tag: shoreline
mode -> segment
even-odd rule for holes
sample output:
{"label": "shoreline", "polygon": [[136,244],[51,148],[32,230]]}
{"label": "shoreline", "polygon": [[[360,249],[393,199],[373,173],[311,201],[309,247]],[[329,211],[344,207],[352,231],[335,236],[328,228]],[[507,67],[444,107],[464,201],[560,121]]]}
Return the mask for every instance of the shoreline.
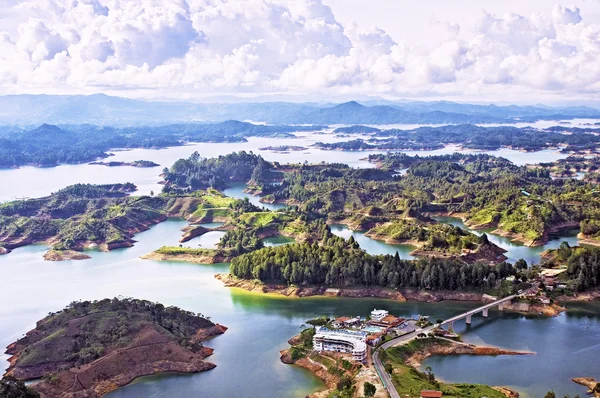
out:
{"label": "shoreline", "polygon": [[[466,355],[481,356],[515,355],[535,355],[536,352],[511,350],[492,346],[480,346],[444,339],[444,342],[432,340],[432,344],[412,354],[404,361],[405,365],[417,371],[423,361],[432,356]],[[327,397],[336,389],[336,385],[340,378],[328,371],[327,367],[306,355],[294,360],[292,356],[292,351],[301,339],[299,334],[287,340],[290,347],[280,351],[280,361],[285,364],[294,365],[301,367],[309,371],[325,384],[324,388],[307,396],[311,398]],[[377,386],[377,397],[387,397],[388,394],[372,364],[367,364],[359,373],[355,374],[353,378],[358,385],[363,384],[370,375],[371,382]],[[487,386],[510,398],[518,398],[520,393],[507,387],[501,386]],[[336,353],[324,352],[318,354],[328,358],[344,357]],[[466,383],[444,383],[449,385]]]}
{"label": "shoreline", "polygon": [[[166,254],[158,253],[155,251],[139,257],[144,260],[165,261],[170,261],[187,262],[197,264],[203,264],[208,265],[222,263],[227,262],[231,259],[220,253],[208,254],[200,256],[196,256],[191,254],[180,254],[176,255],[172,254]],[[211,248],[206,250],[212,250]]]}
{"label": "shoreline", "polygon": [[[494,297],[478,292],[450,291],[433,291],[410,289],[397,290],[379,287],[347,287],[343,288],[319,286],[298,287],[281,284],[266,284],[258,280],[245,280],[237,278],[228,273],[214,274],[214,278],[224,283],[224,287],[241,289],[252,293],[276,295],[291,298],[321,297],[374,298],[388,299],[398,302],[405,302],[409,301],[431,303],[446,301],[473,302],[483,303],[493,301]],[[504,310],[519,313],[541,315],[555,317],[568,309],[557,304],[526,303],[522,302],[513,302],[504,305]],[[556,300],[562,302],[593,301],[600,298],[600,291],[583,292],[582,299],[578,299],[571,297],[567,300]]]}
{"label": "shoreline", "polygon": [[513,356],[528,355],[534,355],[537,353],[530,351],[522,351],[506,349],[494,346],[477,345],[460,342],[455,342],[451,340],[445,339],[443,341],[452,342],[450,346],[437,343],[435,343],[421,351],[416,352],[408,357],[405,362],[409,366],[415,368],[419,368],[426,359],[433,356],[465,355],[482,356],[488,356],[509,355]]}

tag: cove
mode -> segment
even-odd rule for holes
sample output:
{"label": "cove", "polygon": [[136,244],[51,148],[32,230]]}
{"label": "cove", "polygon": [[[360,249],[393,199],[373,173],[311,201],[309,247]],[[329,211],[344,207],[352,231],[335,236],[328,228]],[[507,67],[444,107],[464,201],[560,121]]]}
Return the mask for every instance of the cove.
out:
{"label": "cove", "polygon": [[571,246],[575,246],[579,245],[579,240],[577,237],[578,230],[567,230],[563,236],[556,237],[543,245],[534,247],[529,247],[517,242],[513,242],[509,239],[491,233],[492,230],[474,230],[466,226],[461,219],[453,217],[431,217],[440,222],[460,227],[477,235],[487,234],[489,241],[508,251],[505,254],[509,262],[514,264],[517,260],[522,259],[526,260],[528,264],[539,263],[541,253],[547,250],[558,248],[562,242],[566,241]]}
{"label": "cove", "polygon": [[401,244],[395,245],[388,244],[365,236],[364,232],[350,230],[347,226],[339,224],[331,224],[330,228],[333,234],[348,239],[352,236],[359,244],[361,248],[370,254],[377,255],[386,255],[384,254],[394,255],[398,252],[400,259],[411,259],[415,257],[410,254],[410,252],[416,249],[414,246]]}

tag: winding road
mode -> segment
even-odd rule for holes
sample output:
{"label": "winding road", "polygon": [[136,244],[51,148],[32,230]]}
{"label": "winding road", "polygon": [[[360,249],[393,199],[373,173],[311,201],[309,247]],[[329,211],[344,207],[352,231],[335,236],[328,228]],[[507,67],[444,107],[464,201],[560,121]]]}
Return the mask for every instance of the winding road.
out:
{"label": "winding road", "polygon": [[508,302],[519,296],[526,294],[527,291],[521,291],[517,294],[511,295],[458,315],[445,321],[440,324],[436,324],[422,329],[417,329],[412,332],[393,339],[383,344],[377,348],[373,354],[373,360],[374,366],[384,386],[387,390],[391,398],[400,398],[400,397],[393,383],[390,375],[386,372],[379,356],[380,350],[385,350],[393,346],[404,344],[414,339],[420,334],[427,334],[436,328],[443,325],[450,324],[455,321],[465,318],[470,315],[478,313],[503,303]]}

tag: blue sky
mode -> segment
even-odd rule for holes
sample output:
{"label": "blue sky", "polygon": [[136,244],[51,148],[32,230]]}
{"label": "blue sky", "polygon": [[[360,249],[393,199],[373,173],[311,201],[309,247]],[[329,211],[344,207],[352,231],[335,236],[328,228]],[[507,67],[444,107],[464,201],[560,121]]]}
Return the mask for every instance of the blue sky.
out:
{"label": "blue sky", "polygon": [[513,102],[585,102],[597,98],[600,88],[600,1],[580,0],[563,4],[545,0],[453,0],[427,0],[419,2],[399,0],[6,0],[8,4],[0,10],[0,94],[26,93],[85,94],[100,92],[133,97],[186,99],[223,95],[281,95],[300,99],[372,97]]}

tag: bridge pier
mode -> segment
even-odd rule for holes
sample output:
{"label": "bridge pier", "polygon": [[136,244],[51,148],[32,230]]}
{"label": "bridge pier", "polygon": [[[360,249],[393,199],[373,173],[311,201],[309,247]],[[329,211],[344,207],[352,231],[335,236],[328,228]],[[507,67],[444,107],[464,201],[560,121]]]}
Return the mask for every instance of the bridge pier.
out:
{"label": "bridge pier", "polygon": [[482,314],[484,315],[482,316],[487,318],[488,316],[488,309],[486,309],[488,308],[484,309]]}
{"label": "bridge pier", "polygon": [[466,320],[466,324],[470,325],[472,322],[472,315],[467,315]]}
{"label": "bridge pier", "polygon": [[449,331],[453,331],[454,330],[453,326],[454,328],[454,322],[450,322],[449,325]]}
{"label": "bridge pier", "polygon": [[498,306],[499,311],[503,311],[504,306],[502,305],[505,303],[500,303]]}

